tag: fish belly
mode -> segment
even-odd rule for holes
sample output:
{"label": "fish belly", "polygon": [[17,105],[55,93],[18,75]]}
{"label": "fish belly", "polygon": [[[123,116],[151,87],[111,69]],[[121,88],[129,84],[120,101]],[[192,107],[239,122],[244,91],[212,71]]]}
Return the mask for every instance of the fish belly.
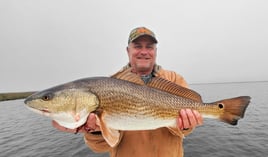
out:
{"label": "fish belly", "polygon": [[162,127],[168,127],[172,126],[172,127],[176,126],[176,119],[164,119],[152,117],[138,117],[134,115],[135,116],[116,116],[108,115],[104,117],[104,120],[109,128],[112,128],[116,130],[130,130],[128,131],[135,130],[151,130],[156,129]]}

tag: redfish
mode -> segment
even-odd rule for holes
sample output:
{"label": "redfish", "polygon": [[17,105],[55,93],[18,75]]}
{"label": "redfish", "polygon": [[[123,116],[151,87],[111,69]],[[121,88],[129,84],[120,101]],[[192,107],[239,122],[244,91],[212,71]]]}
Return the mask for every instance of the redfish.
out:
{"label": "redfish", "polygon": [[57,86],[34,94],[30,96],[25,100],[25,104],[32,110],[46,116],[50,117],[64,127],[73,129],[77,128],[85,123],[89,114],[95,112],[104,138],[111,146],[115,146],[119,137],[119,130],[147,130],[156,129],[161,127],[176,128],[176,119],[181,109],[188,108],[199,111],[203,117],[214,118],[232,125],[236,125],[239,119],[244,117],[246,109],[250,102],[250,96],[243,96],[217,101],[210,103],[204,103],[198,93],[194,91],[157,77],[153,77],[149,83],[145,84],[139,83],[138,78],[128,78],[132,82],[109,77],[93,77],[78,80]]}

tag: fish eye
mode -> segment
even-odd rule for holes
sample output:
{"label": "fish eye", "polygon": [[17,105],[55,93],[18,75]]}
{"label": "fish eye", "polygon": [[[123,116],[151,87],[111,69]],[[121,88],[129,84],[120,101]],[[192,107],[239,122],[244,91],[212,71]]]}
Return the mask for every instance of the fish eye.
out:
{"label": "fish eye", "polygon": [[53,94],[49,93],[46,93],[48,94],[44,94],[42,97],[42,100],[47,101],[51,100],[53,98]]}
{"label": "fish eye", "polygon": [[221,103],[218,104],[219,109],[225,108],[223,107],[225,106]]}

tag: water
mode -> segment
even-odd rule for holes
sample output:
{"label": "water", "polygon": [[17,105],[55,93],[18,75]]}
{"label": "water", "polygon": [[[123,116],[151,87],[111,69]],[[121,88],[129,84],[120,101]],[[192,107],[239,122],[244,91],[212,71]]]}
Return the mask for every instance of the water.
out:
{"label": "water", "polygon": [[[206,119],[204,125],[197,128],[193,133],[186,137],[184,141],[185,157],[234,157],[238,156],[249,157],[264,157],[268,156],[268,108],[268,82],[256,82],[254,83],[213,84],[207,84],[193,85],[190,87],[199,92],[205,102],[209,102],[225,98],[243,95],[248,95],[252,97],[252,101],[247,110],[245,118],[239,121],[238,126],[233,126],[214,120]],[[65,133],[58,131],[52,127],[50,119],[36,114],[28,110],[24,105],[22,100],[16,100],[18,101],[0,102],[0,157],[27,157],[31,156],[44,157],[67,157],[71,156],[88,157],[108,157],[108,154],[94,154],[84,143],[83,136],[78,134]]]}

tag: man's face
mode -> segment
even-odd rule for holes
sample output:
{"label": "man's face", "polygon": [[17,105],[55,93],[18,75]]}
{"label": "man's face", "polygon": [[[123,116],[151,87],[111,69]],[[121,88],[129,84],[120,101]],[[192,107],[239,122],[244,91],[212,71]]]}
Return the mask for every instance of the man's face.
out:
{"label": "man's face", "polygon": [[144,75],[151,73],[153,69],[156,59],[156,52],[157,50],[156,45],[150,36],[142,36],[136,39],[128,45],[127,50],[129,58],[130,63],[132,68],[133,68],[133,72]]}

